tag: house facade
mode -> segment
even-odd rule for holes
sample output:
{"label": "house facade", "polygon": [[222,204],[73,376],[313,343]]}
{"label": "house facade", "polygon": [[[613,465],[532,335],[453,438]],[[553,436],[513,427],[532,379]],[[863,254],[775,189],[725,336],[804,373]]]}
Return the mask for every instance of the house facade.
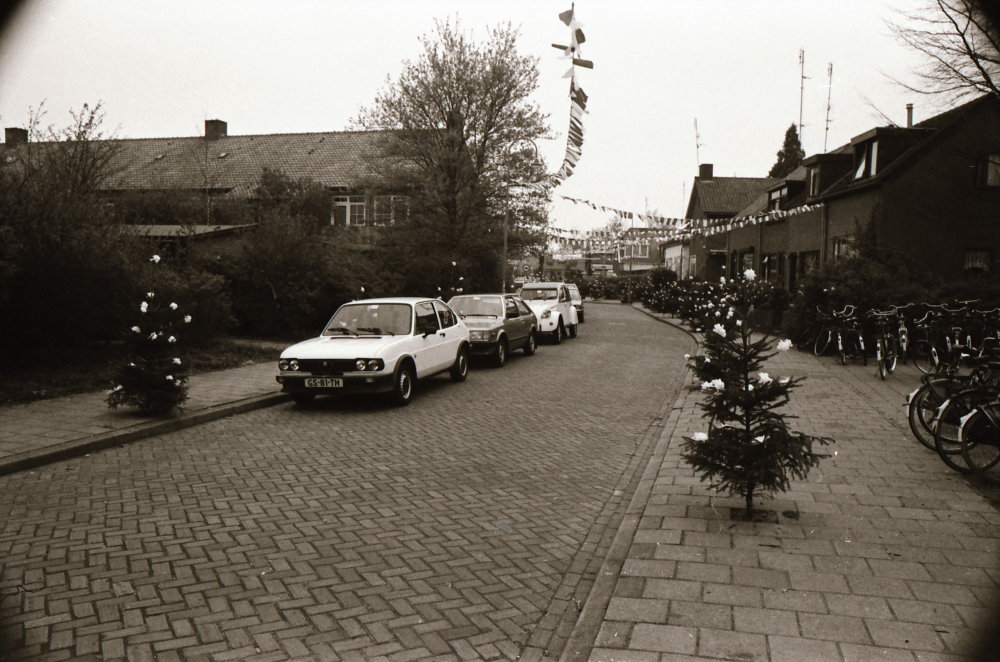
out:
{"label": "house facade", "polygon": [[[958,279],[970,272],[993,273],[1000,255],[1000,100],[987,95],[914,125],[910,107],[906,127],[878,127],[857,136],[831,152],[810,156],[786,178],[767,182],[762,191],[729,217],[763,216],[766,220],[705,237],[694,237],[691,241],[694,258],[717,266],[702,276],[709,278],[753,268],[761,277],[794,291],[801,276],[817,265],[846,256],[858,231],[871,229],[878,246],[892,246],[946,281]],[[689,217],[700,212],[693,189]],[[794,211],[802,213],[765,216],[772,211]],[[699,195],[707,188],[696,181]]]}

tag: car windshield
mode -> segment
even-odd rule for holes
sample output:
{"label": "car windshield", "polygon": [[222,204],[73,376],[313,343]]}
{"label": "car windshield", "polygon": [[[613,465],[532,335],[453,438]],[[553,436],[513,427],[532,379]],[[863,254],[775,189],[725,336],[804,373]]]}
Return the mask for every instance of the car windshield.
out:
{"label": "car windshield", "polygon": [[555,288],[526,288],[521,290],[520,295],[523,300],[554,300],[558,298],[558,290]]}
{"label": "car windshield", "polygon": [[464,318],[470,316],[499,317],[503,316],[504,310],[500,297],[496,296],[462,296],[453,298],[447,303],[459,316]]}
{"label": "car windshield", "polygon": [[408,304],[386,303],[358,303],[343,305],[335,314],[323,332],[322,336],[359,335],[405,335],[410,332],[412,309]]}

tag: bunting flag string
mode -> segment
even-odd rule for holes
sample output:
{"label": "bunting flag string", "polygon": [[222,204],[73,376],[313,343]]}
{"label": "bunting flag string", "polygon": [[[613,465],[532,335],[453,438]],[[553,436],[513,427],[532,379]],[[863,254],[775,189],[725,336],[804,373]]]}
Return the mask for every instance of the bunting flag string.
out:
{"label": "bunting flag string", "polygon": [[647,223],[650,227],[621,231],[595,230],[585,233],[557,228],[549,228],[548,240],[565,246],[584,248],[589,250],[610,249],[620,246],[643,245],[653,238],[664,240],[688,238],[693,235],[709,236],[817,210],[823,208],[823,203],[804,205],[788,210],[774,210],[741,217],[714,219],[667,218],[646,214],[640,214],[596,204],[589,201],[565,196],[559,196],[575,204],[582,204],[603,212],[614,214],[624,221],[638,219]]}
{"label": "bunting flag string", "polygon": [[570,28],[570,45],[551,44],[555,48],[563,52],[562,59],[571,60],[571,67],[562,78],[570,78],[570,91],[569,95],[571,103],[569,128],[567,134],[567,144],[564,159],[558,171],[532,186],[539,189],[558,186],[571,176],[581,156],[585,133],[582,121],[585,114],[588,97],[576,81],[576,66],[593,70],[593,61],[582,59],[580,47],[586,40],[582,29],[583,25],[575,18],[575,3],[573,3],[570,10],[560,13],[559,19]]}

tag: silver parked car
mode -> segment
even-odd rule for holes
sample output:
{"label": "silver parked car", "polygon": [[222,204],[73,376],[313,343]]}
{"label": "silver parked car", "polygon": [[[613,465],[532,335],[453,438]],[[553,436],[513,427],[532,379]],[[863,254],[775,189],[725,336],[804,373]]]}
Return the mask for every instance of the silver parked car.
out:
{"label": "silver parked car", "polygon": [[452,298],[448,304],[460,317],[469,331],[469,339],[472,355],[490,355],[495,366],[501,367],[505,364],[509,351],[521,348],[528,357],[534,354],[537,344],[538,322],[533,312],[518,296],[510,294],[478,294],[474,295],[460,295]]}

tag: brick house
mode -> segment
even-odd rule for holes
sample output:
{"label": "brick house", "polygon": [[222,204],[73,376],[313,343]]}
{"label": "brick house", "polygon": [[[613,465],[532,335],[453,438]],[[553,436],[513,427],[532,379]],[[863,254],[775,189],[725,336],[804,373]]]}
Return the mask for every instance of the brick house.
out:
{"label": "brick house", "polygon": [[[351,188],[358,175],[366,172],[365,156],[377,153],[385,133],[359,131],[229,136],[224,120],[205,120],[205,134],[200,137],[121,139],[115,141],[116,148],[108,167],[111,174],[103,187],[112,199],[116,194],[132,191],[176,191],[202,195],[212,199],[245,199],[253,196],[265,168],[280,171],[294,180],[309,178],[326,187],[333,195],[330,225],[355,228],[353,234],[371,238],[377,226],[389,224],[406,211],[406,200],[398,196],[372,195]],[[9,127],[5,132],[5,149],[15,149],[28,142],[27,130]],[[207,237],[211,233],[203,232],[198,235]]]}
{"label": "brick house", "polygon": [[775,210],[789,210],[822,203],[817,209],[723,232],[706,238],[725,248],[729,270],[753,268],[765,278],[794,290],[801,275],[818,264],[843,257],[858,229],[871,227],[878,243],[895,247],[945,280],[956,280],[971,270],[990,273],[996,270],[1000,246],[1000,99],[984,96],[914,125],[909,106],[907,127],[877,127],[855,137],[849,143],[827,153],[810,156],[788,178],[777,180],[733,215],[739,217]]}

